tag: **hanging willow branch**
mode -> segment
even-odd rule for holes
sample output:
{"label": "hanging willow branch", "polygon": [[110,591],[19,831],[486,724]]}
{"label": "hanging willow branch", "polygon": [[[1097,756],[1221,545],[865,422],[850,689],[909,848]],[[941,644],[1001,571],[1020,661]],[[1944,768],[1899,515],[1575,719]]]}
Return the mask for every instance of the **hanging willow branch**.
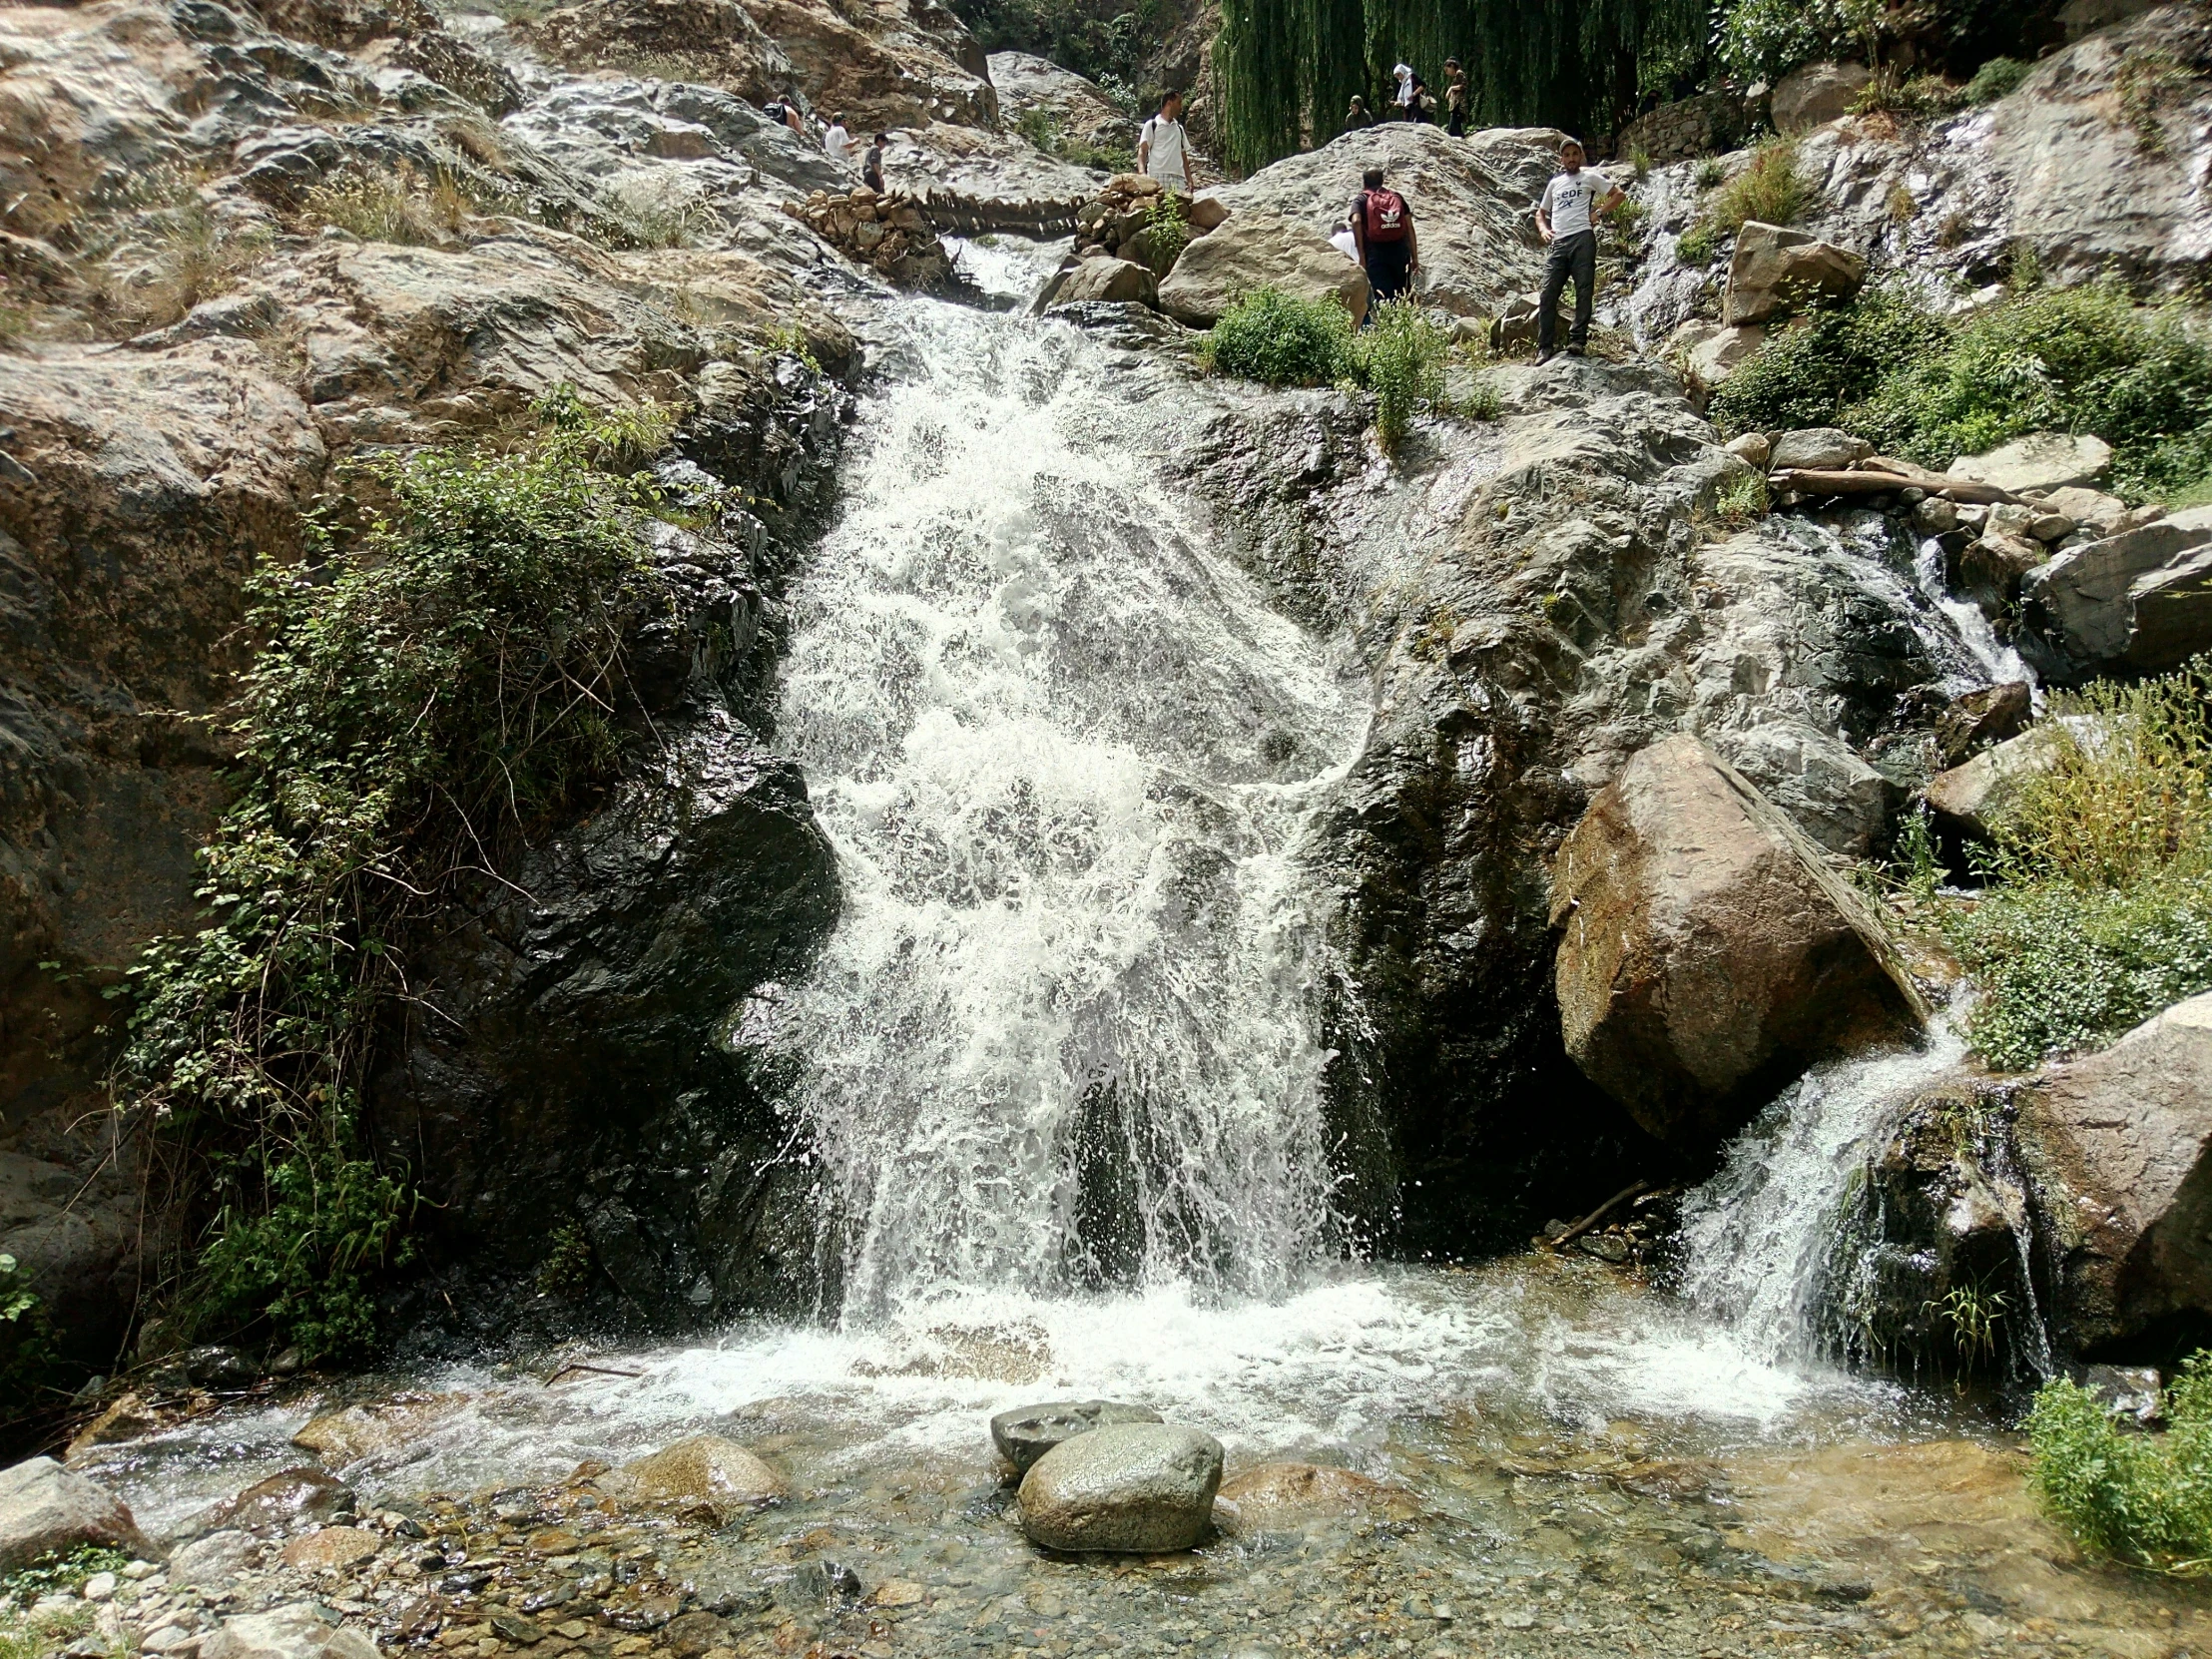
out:
{"label": "hanging willow branch", "polygon": [[1389,95],[1391,66],[1407,61],[1439,85],[1443,58],[1456,55],[1469,73],[1470,114],[1479,125],[1545,125],[1580,133],[1610,130],[1633,110],[1640,63],[1647,55],[1697,49],[1709,24],[1706,0],[1223,0],[1222,25],[1214,50],[1224,148],[1232,165],[1248,171],[1336,135],[1351,96],[1361,94],[1376,108]]}

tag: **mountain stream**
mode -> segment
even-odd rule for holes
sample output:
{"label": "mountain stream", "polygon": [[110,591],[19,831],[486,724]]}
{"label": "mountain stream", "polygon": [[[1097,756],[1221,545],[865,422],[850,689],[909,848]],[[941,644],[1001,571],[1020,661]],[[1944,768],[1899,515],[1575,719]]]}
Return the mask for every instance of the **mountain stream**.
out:
{"label": "mountain stream", "polygon": [[[2212,1618],[2185,1594],[2084,1565],[2031,1511],[2015,1441],[1974,1404],[1832,1369],[1809,1336],[1807,1300],[1836,1198],[1890,1103],[1955,1052],[1877,1056],[1800,1084],[1687,1207],[1688,1284],[1668,1295],[1586,1257],[1539,1252],[1466,1270],[1344,1261],[1316,1010],[1332,970],[1320,926],[1326,896],[1304,853],[1308,814],[1360,748],[1366,685],[1340,645],[1285,621],[1158,478],[1180,420],[1167,380],[1068,325],[918,299],[889,311],[837,522],[796,591],[780,718],[845,871],[845,913],[813,971],[740,1009],[733,1035],[787,1079],[793,1127],[817,1158],[826,1298],[813,1320],[578,1356],[593,1370],[460,1366],[229,1405],[153,1438],[86,1454],[160,1532],[300,1455],[285,1443],[314,1410],[360,1401],[399,1424],[337,1470],[374,1507],[462,1525],[484,1580],[447,1596],[505,1597],[553,1630],[541,1650],[627,1653],[591,1615],[596,1586],[644,1560],[724,1609],[736,1653],[1662,1654],[2170,1652],[2212,1638]],[[1222,1438],[1232,1473],[1285,1458],[1348,1466],[1378,1483],[1340,1509],[1253,1512],[1192,1556],[1100,1563],[1048,1558],[1021,1540],[994,1470],[984,1419],[1027,1400],[1098,1396],[1138,1400]],[[706,1429],[732,1434],[779,1464],[798,1495],[718,1528],[610,1516],[562,1483],[587,1459],[611,1464]],[[327,1592],[400,1644],[421,1591],[397,1575]],[[551,1518],[578,1536],[542,1550],[524,1536]]]}

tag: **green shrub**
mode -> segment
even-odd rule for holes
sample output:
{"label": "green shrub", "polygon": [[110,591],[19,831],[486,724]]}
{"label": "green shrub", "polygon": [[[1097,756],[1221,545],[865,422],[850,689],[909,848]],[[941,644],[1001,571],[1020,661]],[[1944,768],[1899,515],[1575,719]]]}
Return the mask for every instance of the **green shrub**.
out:
{"label": "green shrub", "polygon": [[2036,429],[2093,432],[2115,445],[2114,482],[2134,497],[2180,489],[2212,472],[2212,349],[2174,309],[2136,307],[2116,287],[2035,288],[1955,325],[1902,289],[1883,283],[1851,303],[1802,318],[1779,331],[1715,394],[1710,416],[1727,431],[1840,423],[1886,449],[1936,467]]}
{"label": "green shrub", "polygon": [[2032,64],[2008,57],[1996,57],[1982,63],[1960,93],[1958,101],[1963,105],[1971,107],[1989,104],[2009,95],[2016,90],[2032,70]]}
{"label": "green shrub", "polygon": [[2029,1483],[2047,1512],[2087,1547],[2138,1566],[2197,1575],[2212,1567],[2212,1353],[2201,1352],[2185,1362],[2164,1402],[2167,1431],[2155,1434],[2122,1429],[2093,1393],[2062,1378],[2041,1388],[2025,1423],[2032,1455]]}
{"label": "green shrub", "polygon": [[1352,356],[1353,328],[1350,314],[1334,299],[1300,299],[1268,286],[1236,299],[1213,326],[1200,348],[1201,361],[1211,370],[1278,386],[1307,386],[1332,383],[1354,372]]}
{"label": "green shrub", "polygon": [[195,935],[155,940],[133,971],[135,999],[123,1094],[158,1124],[189,1178],[193,1245],[174,1298],[184,1327],[263,1325],[310,1359],[357,1350],[372,1337],[368,1284],[403,1257],[410,1201],[404,1172],[371,1167],[358,1128],[362,1090],[380,1035],[409,1001],[408,946],[495,871],[503,852],[607,786],[620,759],[622,608],[643,596],[636,514],[657,504],[649,484],[626,474],[667,438],[659,411],[596,417],[566,394],[540,405],[541,430],[513,450],[418,451],[359,463],[381,511],[342,530],[318,524],[319,570],[270,564],[258,574],[252,624],[263,643],[241,687],[236,798],[202,852],[207,925]]}
{"label": "green shrub", "polygon": [[1411,295],[1377,304],[1371,311],[1368,327],[1355,337],[1354,351],[1357,374],[1375,395],[1377,433],[1385,451],[1392,450],[1405,433],[1418,406],[1435,402],[1443,395],[1445,365],[1449,347],[1448,337]]}
{"label": "green shrub", "polygon": [[1797,171],[1795,147],[1791,140],[1776,138],[1761,144],[1744,170],[1712,189],[1701,204],[1697,218],[1678,241],[1677,256],[1685,265],[1710,265],[1722,241],[1737,234],[1748,221],[1787,226],[1802,214],[1809,198],[1809,187]]}
{"label": "green shrub", "polygon": [[1772,83],[1804,63],[1832,55],[1853,33],[1842,0],[1736,0],[1726,6],[1715,35],[1716,55],[1723,69],[1742,84],[1762,80]]}
{"label": "green shrub", "polygon": [[1983,864],[1993,883],[1981,901],[1944,912],[1942,928],[1980,995],[1967,1019],[1966,1036],[1991,1064],[2018,1070],[2054,1053],[2100,1044],[2173,1003],[2212,988],[2212,660],[2201,659],[2175,674],[2128,686],[2100,685],[2079,696],[2052,698],[2052,713],[2076,722],[2049,724],[2050,765],[2026,779],[2000,823]]}
{"label": "green shrub", "polygon": [[1714,393],[1708,415],[1727,434],[1832,424],[1879,389],[1900,364],[1941,349],[1949,336],[1948,326],[1903,288],[1883,283],[1867,290],[1853,304],[1816,311],[1779,330]]}
{"label": "green shrub", "polygon": [[1192,238],[1186,201],[1176,193],[1163,191],[1154,197],[1148,206],[1142,236],[1147,263],[1157,276],[1165,276]]}
{"label": "green shrub", "polygon": [[1694,173],[1694,182],[1698,190],[1703,192],[1715,189],[1726,181],[1726,166],[1717,158],[1709,157],[1698,161]]}

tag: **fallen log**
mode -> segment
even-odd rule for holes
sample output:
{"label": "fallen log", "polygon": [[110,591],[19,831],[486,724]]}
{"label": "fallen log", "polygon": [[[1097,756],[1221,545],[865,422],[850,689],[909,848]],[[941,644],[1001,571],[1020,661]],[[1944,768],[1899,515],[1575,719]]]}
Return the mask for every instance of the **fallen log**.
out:
{"label": "fallen log", "polygon": [[1912,474],[1855,470],[1782,469],[1768,475],[1771,488],[1812,495],[1872,495],[1914,488],[1960,503],[1971,504],[2011,503],[2017,499],[2008,492],[1979,482],[1950,479],[1928,473]]}

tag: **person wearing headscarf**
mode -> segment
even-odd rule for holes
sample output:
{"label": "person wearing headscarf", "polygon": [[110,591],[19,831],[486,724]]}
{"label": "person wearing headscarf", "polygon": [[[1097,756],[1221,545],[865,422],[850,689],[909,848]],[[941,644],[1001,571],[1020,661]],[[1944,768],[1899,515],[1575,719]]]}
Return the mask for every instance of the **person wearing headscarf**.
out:
{"label": "person wearing headscarf", "polygon": [[1396,84],[1394,99],[1396,120],[1417,121],[1417,104],[1418,90],[1413,70],[1406,64],[1398,63],[1392,71]]}

